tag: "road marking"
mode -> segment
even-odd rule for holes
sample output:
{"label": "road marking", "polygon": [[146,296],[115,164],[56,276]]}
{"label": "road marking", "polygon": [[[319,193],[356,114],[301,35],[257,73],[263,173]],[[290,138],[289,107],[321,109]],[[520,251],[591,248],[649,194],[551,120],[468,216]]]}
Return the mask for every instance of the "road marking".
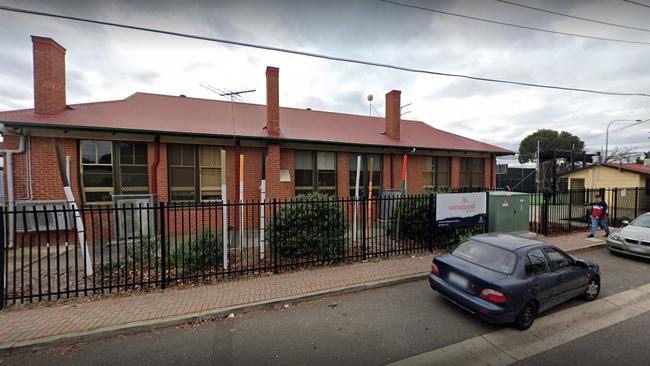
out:
{"label": "road marking", "polygon": [[404,366],[431,365],[485,365],[496,366],[507,365],[530,357],[644,313],[650,311],[650,283],[610,296],[538,318],[529,330],[523,332],[512,328],[506,328],[441,348],[404,359],[390,364]]}

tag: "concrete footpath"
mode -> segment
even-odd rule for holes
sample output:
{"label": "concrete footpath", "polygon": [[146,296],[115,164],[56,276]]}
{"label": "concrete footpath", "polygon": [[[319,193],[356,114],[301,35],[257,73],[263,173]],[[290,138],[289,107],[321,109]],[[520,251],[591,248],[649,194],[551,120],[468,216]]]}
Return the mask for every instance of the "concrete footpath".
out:
{"label": "concrete footpath", "polygon": [[[5,352],[21,348],[43,346],[126,333],[202,320],[218,318],[233,313],[238,313],[327,296],[358,291],[422,279],[429,273],[432,255],[426,253],[409,257],[317,268],[274,275],[265,275],[185,288],[174,288],[141,293],[135,292],[127,295],[109,296],[90,301],[82,299],[76,302],[44,304],[33,306],[11,306],[0,312],[0,350]],[[586,238],[586,232],[540,239],[555,244],[568,251],[574,252],[604,245],[603,238]]]}

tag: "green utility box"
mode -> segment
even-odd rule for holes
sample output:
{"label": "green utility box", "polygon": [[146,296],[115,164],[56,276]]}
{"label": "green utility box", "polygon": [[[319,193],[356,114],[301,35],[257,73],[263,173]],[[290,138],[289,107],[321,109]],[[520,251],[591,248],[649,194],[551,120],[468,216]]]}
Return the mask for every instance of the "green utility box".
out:
{"label": "green utility box", "polygon": [[526,193],[502,191],[489,192],[488,207],[488,232],[501,232],[501,233],[529,231],[529,205],[530,195]]}

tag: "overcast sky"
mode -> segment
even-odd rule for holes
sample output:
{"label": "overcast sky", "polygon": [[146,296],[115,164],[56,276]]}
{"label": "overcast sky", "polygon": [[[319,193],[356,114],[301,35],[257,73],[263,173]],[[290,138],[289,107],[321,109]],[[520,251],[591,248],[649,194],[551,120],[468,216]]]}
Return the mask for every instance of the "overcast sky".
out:
{"label": "overcast sky", "polygon": [[[600,150],[605,142],[605,126],[613,119],[650,119],[650,98],[604,96],[574,92],[563,92],[403,72],[375,67],[343,63],[83,23],[0,11],[2,54],[0,58],[0,110],[33,108],[31,35],[52,37],[67,49],[67,103],[122,99],[137,91],[220,99],[199,84],[234,90],[258,89],[244,98],[246,102],[265,103],[265,66],[270,65],[280,67],[281,105],[358,114],[368,114],[367,94],[375,95],[373,104],[383,116],[384,94],[392,89],[402,90],[402,104],[412,103],[405,118],[421,120],[432,126],[515,150],[523,137],[540,128],[565,130],[580,136],[591,150]],[[536,32],[483,23],[391,5],[376,0],[338,1],[133,1],[0,1],[2,5],[18,7],[280,47],[438,71],[538,83],[625,92],[650,93],[650,45],[624,44]],[[557,31],[650,42],[650,32],[633,31],[535,12],[494,1],[432,1],[402,0],[410,4]],[[650,9],[617,0],[554,1],[512,0],[565,13],[650,29]],[[612,128],[610,150],[619,146],[641,150],[650,150],[650,123],[622,130]]]}

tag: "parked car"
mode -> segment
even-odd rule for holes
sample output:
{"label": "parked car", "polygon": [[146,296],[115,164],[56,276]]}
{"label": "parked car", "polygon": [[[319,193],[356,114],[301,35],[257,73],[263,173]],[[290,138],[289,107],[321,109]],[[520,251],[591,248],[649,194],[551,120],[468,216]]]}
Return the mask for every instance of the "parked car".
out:
{"label": "parked car", "polygon": [[650,213],[646,213],[639,216],[631,222],[622,221],[625,227],[620,230],[609,235],[607,241],[607,247],[610,252],[627,254],[646,258],[650,258]]}
{"label": "parked car", "polygon": [[544,242],[506,234],[488,233],[474,236],[462,243],[452,252],[434,257],[429,278],[430,286],[455,304],[489,322],[496,324],[513,323],[516,328],[523,330],[530,328],[538,314],[566,301],[579,296],[588,301],[596,299],[599,294],[601,276],[599,266],[590,260],[576,258],[564,252],[555,246]]}

